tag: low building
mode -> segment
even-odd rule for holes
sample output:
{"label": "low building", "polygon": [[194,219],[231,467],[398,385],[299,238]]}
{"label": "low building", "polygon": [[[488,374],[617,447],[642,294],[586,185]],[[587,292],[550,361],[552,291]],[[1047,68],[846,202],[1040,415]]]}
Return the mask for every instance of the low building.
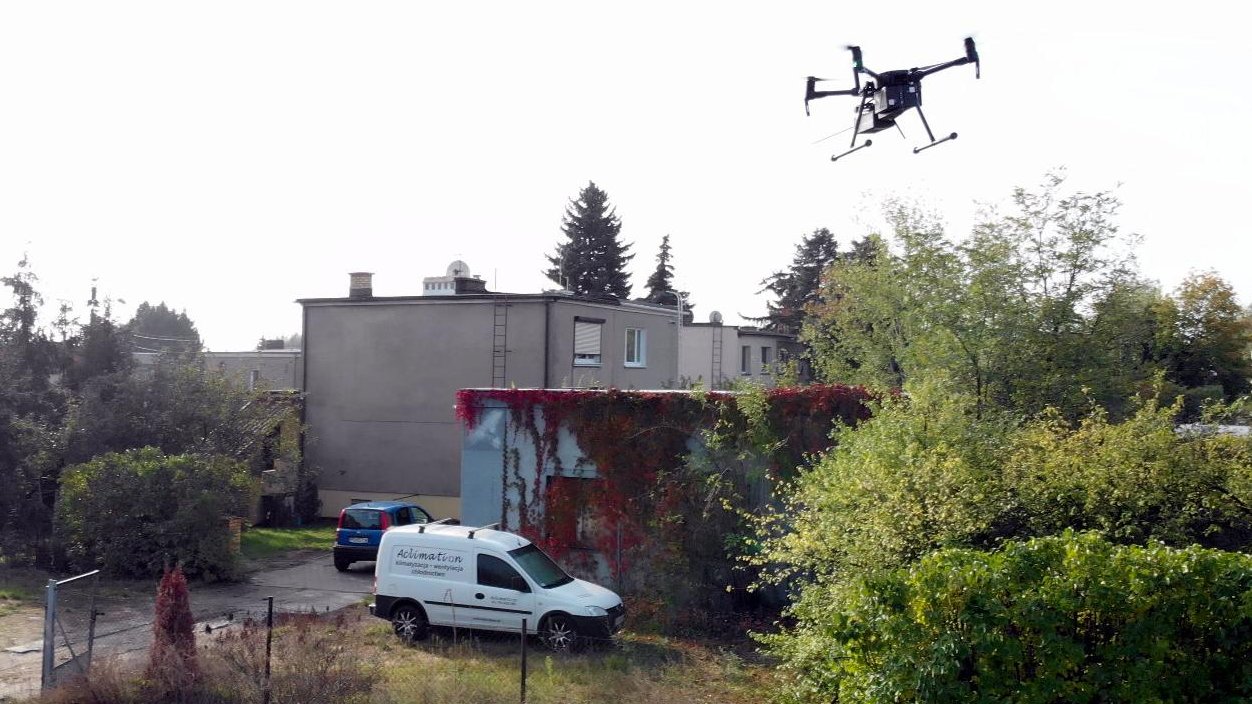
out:
{"label": "low building", "polygon": [[[794,335],[774,332],[750,326],[723,325],[721,313],[713,311],[707,323],[688,322],[682,329],[680,347],[681,378],[684,387],[698,386],[708,389],[728,389],[737,381],[746,381],[766,386],[776,385],[789,360],[799,360],[799,346]],[[807,378],[802,369],[796,369],[799,378]]]}
{"label": "low building", "polygon": [[[264,349],[244,351],[207,351],[201,356],[205,371],[217,372],[232,378],[250,390],[297,391],[302,388],[303,372],[302,350],[270,347]],[[162,353],[152,352],[134,352],[133,356],[137,371],[141,373],[161,361]]]}

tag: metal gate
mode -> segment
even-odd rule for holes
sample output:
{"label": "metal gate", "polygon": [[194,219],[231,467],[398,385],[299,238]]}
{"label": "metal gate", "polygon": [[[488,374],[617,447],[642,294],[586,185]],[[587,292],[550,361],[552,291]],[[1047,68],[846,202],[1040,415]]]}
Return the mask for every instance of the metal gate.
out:
{"label": "metal gate", "polygon": [[46,590],[41,688],[47,690],[69,680],[87,675],[90,669],[97,613],[96,600],[99,570],[62,580],[48,580]]}

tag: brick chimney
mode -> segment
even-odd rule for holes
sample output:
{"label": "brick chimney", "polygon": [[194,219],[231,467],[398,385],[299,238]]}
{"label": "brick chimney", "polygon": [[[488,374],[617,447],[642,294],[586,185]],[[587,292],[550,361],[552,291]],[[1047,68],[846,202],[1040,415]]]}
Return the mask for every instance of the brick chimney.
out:
{"label": "brick chimney", "polygon": [[368,298],[372,297],[372,272],[354,272],[350,274],[350,279],[349,298]]}

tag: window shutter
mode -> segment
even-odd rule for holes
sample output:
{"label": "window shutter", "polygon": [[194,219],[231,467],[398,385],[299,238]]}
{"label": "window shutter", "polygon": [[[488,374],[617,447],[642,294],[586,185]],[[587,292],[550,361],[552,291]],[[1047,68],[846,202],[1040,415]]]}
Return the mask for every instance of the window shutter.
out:
{"label": "window shutter", "polygon": [[575,326],[574,355],[601,355],[601,330],[602,324],[576,321]]}

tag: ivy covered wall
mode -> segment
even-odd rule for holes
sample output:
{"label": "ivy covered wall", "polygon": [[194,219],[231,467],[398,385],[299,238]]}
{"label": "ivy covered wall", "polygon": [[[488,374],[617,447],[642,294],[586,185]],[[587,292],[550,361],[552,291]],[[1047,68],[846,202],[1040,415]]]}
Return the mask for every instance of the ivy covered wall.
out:
{"label": "ivy covered wall", "polygon": [[574,573],[603,582],[642,599],[652,599],[661,620],[706,618],[747,608],[755,598],[745,589],[755,576],[741,568],[741,557],[750,544],[745,516],[770,500],[773,483],[793,475],[805,462],[806,455],[827,449],[835,422],[851,424],[868,417],[868,394],[859,387],[823,385],[730,392],[507,389],[461,390],[457,395],[457,415],[464,425],[461,474],[462,522],[474,525],[494,523],[530,538]]}

